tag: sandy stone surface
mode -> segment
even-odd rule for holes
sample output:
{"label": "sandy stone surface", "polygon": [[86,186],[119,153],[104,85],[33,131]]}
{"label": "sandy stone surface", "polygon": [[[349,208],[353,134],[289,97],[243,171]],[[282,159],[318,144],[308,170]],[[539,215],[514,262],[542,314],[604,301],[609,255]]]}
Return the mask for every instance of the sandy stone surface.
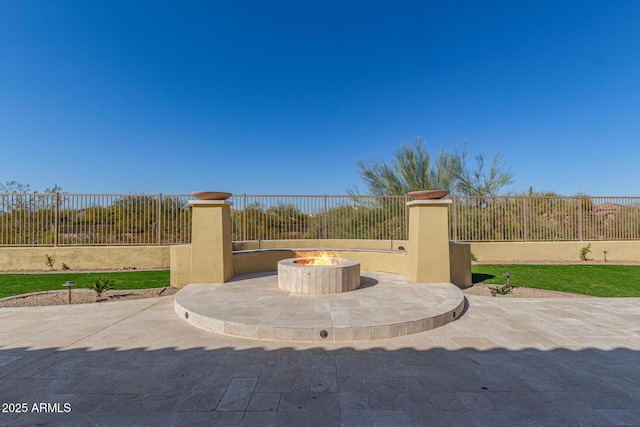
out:
{"label": "sandy stone surface", "polygon": [[[136,290],[110,290],[104,293],[100,299],[98,300],[94,291],[87,289],[72,289],[72,304],[101,303],[137,299],[174,295],[178,289],[174,287],[167,287],[165,288],[156,288]],[[0,307],[19,307],[40,306],[69,305],[68,290],[56,290],[16,296],[0,299]]]}

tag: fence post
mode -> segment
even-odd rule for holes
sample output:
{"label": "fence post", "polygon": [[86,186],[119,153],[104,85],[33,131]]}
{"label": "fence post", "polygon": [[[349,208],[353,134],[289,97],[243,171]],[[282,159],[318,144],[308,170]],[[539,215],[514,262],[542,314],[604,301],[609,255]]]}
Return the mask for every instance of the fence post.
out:
{"label": "fence post", "polygon": [[327,215],[327,196],[325,193],[323,198],[324,202],[324,204],[323,202],[324,208],[323,219],[324,227],[323,225],[324,231],[324,239],[328,239],[328,233],[327,226],[328,228]]}
{"label": "fence post", "polygon": [[583,205],[582,196],[578,196],[578,240],[581,241],[583,240],[583,220],[582,207]]}
{"label": "fence post", "polygon": [[56,248],[59,244],[59,222],[60,224],[59,215],[59,208],[60,196],[58,192],[56,192],[55,197],[54,230],[54,245]]}
{"label": "fence post", "polygon": [[157,197],[157,201],[156,226],[156,243],[157,245],[161,245],[161,220],[162,198],[162,193],[158,193]]}
{"label": "fence post", "polygon": [[409,196],[405,195],[404,198],[404,211],[405,219],[404,223],[405,227],[404,232],[405,232],[404,239],[408,241],[409,235],[409,208],[407,204],[410,200]]}
{"label": "fence post", "polygon": [[453,202],[452,209],[452,221],[453,241],[456,242],[458,241],[457,222],[457,196],[453,194],[452,198]]}
{"label": "fence post", "polygon": [[247,195],[245,192],[243,195],[243,241],[247,241]]}
{"label": "fence post", "polygon": [[524,225],[523,223],[524,235],[524,240],[526,243],[529,239],[529,234],[528,213],[528,197],[526,194],[523,198],[523,219]]}

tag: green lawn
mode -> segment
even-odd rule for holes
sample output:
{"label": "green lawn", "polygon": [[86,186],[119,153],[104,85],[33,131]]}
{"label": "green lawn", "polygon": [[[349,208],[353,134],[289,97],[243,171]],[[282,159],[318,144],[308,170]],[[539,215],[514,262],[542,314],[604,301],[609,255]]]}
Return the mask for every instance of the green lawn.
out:
{"label": "green lawn", "polygon": [[473,265],[472,270],[474,283],[502,284],[506,283],[505,272],[511,273],[511,284],[517,286],[576,293],[602,297],[640,297],[640,266],[602,265],[518,265]]}
{"label": "green lawn", "polygon": [[[512,273],[511,284],[518,286],[577,293],[603,297],[640,297],[640,266],[600,265],[530,265],[518,264],[514,265],[472,265],[473,283],[506,284],[505,272]],[[77,282],[76,288],[85,287],[94,279],[104,276],[114,281],[117,289],[134,289],[157,288],[169,285],[169,271],[145,271],[89,273],[15,274],[0,274],[0,298],[21,294],[42,291],[67,289],[60,286],[67,281]]]}
{"label": "green lawn", "polygon": [[0,274],[0,298],[27,293],[50,290],[65,290],[61,285],[68,281],[77,282],[73,289],[87,287],[92,280],[103,276],[115,282],[115,289],[142,289],[169,286],[169,270],[161,271],[141,271],[119,272],[81,273],[19,274]]}

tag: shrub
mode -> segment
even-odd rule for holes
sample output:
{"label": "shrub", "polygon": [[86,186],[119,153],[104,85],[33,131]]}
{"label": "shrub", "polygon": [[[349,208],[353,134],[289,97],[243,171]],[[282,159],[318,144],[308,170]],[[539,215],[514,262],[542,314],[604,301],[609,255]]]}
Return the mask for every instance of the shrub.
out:
{"label": "shrub", "polygon": [[490,291],[493,297],[497,296],[495,295],[497,294],[501,295],[505,295],[509,293],[512,290],[513,286],[509,284],[504,284],[502,285],[497,285],[493,287],[490,288]]}
{"label": "shrub", "polygon": [[55,260],[54,257],[51,256],[47,254],[45,254],[45,266],[48,267],[52,270],[54,269]]}
{"label": "shrub", "polygon": [[113,289],[115,285],[113,281],[103,276],[103,277],[93,280],[89,288],[96,292],[97,298],[101,297],[103,292]]}
{"label": "shrub", "polygon": [[588,260],[587,256],[590,252],[591,254],[591,245],[590,243],[580,249],[580,258],[582,261],[586,261]]}

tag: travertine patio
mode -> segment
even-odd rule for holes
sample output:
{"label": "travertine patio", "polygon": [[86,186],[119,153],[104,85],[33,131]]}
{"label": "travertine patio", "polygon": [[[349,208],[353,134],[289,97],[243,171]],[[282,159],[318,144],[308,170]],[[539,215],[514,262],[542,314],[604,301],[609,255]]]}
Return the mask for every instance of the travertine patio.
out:
{"label": "travertine patio", "polygon": [[640,313],[638,299],[506,299],[469,296],[469,310],[459,320],[430,331],[404,337],[373,341],[294,343],[255,341],[223,336],[193,327],[175,316],[172,297],[91,305],[0,309],[0,403],[42,403],[70,403],[70,413],[0,413],[0,425],[177,425],[182,426],[205,425],[367,425],[466,425],[470,426],[517,425],[640,425]]}
{"label": "travertine patio", "polygon": [[211,284],[192,284],[180,290],[175,296],[175,311],[179,317],[198,327],[222,334],[245,338],[295,342],[371,340],[409,335],[433,329],[453,321],[462,314],[465,304],[464,295],[458,287],[449,283],[413,283],[402,275],[369,271],[362,271],[362,287],[350,292],[316,295],[304,295],[286,292],[277,287],[278,276],[274,271],[236,277],[227,283]]}

